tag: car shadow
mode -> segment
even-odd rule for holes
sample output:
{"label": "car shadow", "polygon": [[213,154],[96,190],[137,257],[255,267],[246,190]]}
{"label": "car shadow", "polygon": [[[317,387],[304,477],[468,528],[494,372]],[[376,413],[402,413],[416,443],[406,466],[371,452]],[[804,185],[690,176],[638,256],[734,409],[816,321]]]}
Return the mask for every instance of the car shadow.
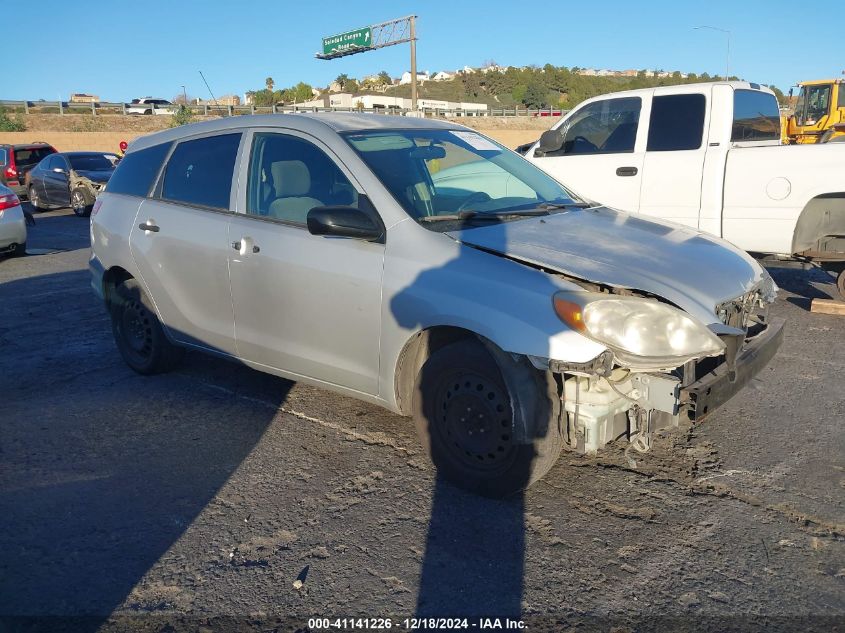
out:
{"label": "car shadow", "polygon": [[[3,409],[0,415],[0,630],[55,630],[96,631],[123,602],[149,569],[176,543],[260,441],[277,412],[266,402],[281,407],[292,384],[225,361],[189,352],[182,367],[174,374],[142,377],[127,368],[116,351],[103,305],[90,293],[88,272],[76,270],[0,283],[0,391]],[[239,384],[248,382],[263,402],[257,404],[235,397]],[[156,605],[139,605],[140,612],[156,611]],[[204,388],[203,382],[223,389]]]}
{"label": "car shadow", "polygon": [[[786,297],[787,301],[809,312],[813,299],[825,299],[836,298],[835,278],[826,271],[815,268],[805,270],[789,267],[772,267],[766,267],[772,276],[779,288],[793,295]],[[821,290],[820,286],[830,289],[828,291]]]}
{"label": "car shadow", "polygon": [[[526,538],[524,490],[502,499],[485,498],[456,487],[438,467],[431,503],[430,517],[421,569],[415,615],[419,618],[468,618],[478,627],[480,618],[521,619]],[[450,313],[457,300],[475,302],[477,312],[489,311],[491,319],[495,319],[495,312],[478,299],[496,293],[479,280],[492,279],[511,289],[518,286],[524,277],[514,277],[515,265],[505,259],[456,243],[456,256],[440,265],[418,272],[411,282],[395,291],[387,289],[384,294],[391,295],[388,317],[410,333],[425,326],[424,319]],[[545,434],[544,422],[539,422],[535,431],[515,443],[527,445],[533,459],[509,471],[514,487],[522,489],[529,485],[532,465],[537,457],[535,440]],[[451,413],[452,400],[441,416],[439,402],[421,413],[426,434],[430,437],[437,433],[438,418],[442,416],[443,424],[456,429],[464,419]],[[428,366],[424,364],[419,372],[418,385],[437,384],[437,376],[427,376]],[[506,251],[507,233],[502,231],[493,250]],[[474,457],[495,459],[496,447]],[[421,625],[423,629],[440,630],[425,621]],[[473,402],[473,411],[485,409]],[[556,289],[549,283],[549,298]],[[492,432],[497,435],[502,431],[495,425]],[[402,253],[388,255],[401,260]],[[456,438],[449,432],[450,438],[444,445]],[[482,434],[490,430],[483,425]]]}

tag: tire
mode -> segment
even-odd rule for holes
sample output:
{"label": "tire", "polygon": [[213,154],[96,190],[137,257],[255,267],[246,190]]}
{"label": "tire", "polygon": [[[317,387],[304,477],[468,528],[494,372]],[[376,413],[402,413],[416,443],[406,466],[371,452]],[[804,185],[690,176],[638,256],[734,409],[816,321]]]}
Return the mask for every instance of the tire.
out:
{"label": "tire", "polygon": [[26,256],[26,246],[27,248],[26,241],[22,243],[17,245],[14,251],[11,256],[14,257],[22,257]]}
{"label": "tire", "polygon": [[446,346],[434,352],[423,365],[417,378],[413,398],[413,413],[419,438],[441,476],[459,487],[484,496],[500,498],[520,492],[545,475],[558,458],[563,445],[563,439],[558,420],[560,404],[553,378],[536,370],[524,359],[517,360],[477,339],[466,339]]}
{"label": "tire", "polygon": [[31,205],[34,210],[44,210],[44,207],[40,206],[39,199],[34,186],[30,186],[28,193],[29,204]]}
{"label": "tire", "polygon": [[70,200],[73,211],[79,217],[89,217],[93,206],[93,202],[90,202],[89,196],[83,189],[78,187],[72,191]]}
{"label": "tire", "polygon": [[117,286],[110,308],[113,335],[118,348],[125,362],[138,374],[149,375],[168,372],[181,361],[185,351],[169,341],[150,301],[136,280],[130,279]]}
{"label": "tire", "polygon": [[839,271],[836,282],[838,291],[841,299],[845,302],[845,266]]}

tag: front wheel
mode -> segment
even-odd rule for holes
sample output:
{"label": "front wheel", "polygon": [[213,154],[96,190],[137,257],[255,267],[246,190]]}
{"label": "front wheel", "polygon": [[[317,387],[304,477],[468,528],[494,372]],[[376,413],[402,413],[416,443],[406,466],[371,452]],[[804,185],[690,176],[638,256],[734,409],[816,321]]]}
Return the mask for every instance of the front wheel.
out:
{"label": "front wheel", "polygon": [[89,197],[83,189],[77,187],[71,194],[71,206],[75,214],[79,217],[89,217],[93,206],[93,202],[89,202]]}
{"label": "front wheel", "polygon": [[560,406],[553,378],[534,369],[525,359],[518,360],[476,339],[467,339],[446,346],[434,352],[422,366],[415,385],[413,407],[418,436],[441,475],[457,486],[488,497],[504,497],[521,491],[543,476],[554,464],[564,443],[558,421]]}
{"label": "front wheel", "polygon": [[150,301],[136,280],[130,279],[121,284],[115,289],[110,308],[113,334],[118,348],[126,363],[135,371],[141,374],[148,375],[167,372],[178,364],[185,351],[169,341]]}

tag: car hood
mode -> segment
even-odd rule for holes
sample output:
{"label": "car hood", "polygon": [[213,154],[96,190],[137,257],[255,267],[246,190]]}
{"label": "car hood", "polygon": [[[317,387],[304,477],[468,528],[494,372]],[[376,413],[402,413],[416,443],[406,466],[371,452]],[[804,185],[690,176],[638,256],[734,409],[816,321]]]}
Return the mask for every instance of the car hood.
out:
{"label": "car hood", "polygon": [[447,234],[460,242],[579,279],[614,287],[643,291],[660,297],[680,307],[708,325],[718,323],[715,306],[739,297],[764,283],[766,294],[773,294],[774,286],[767,272],[749,255],[723,240],[687,227],[663,221],[654,221],[603,207],[595,207],[453,231]]}
{"label": "car hood", "polygon": [[98,183],[106,183],[110,178],[114,171],[115,170],[74,170],[77,175]]}

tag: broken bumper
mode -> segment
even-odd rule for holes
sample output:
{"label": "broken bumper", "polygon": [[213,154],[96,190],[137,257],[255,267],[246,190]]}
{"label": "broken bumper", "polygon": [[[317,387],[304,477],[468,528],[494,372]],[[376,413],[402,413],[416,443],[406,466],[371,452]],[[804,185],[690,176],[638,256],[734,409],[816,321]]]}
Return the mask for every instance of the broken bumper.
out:
{"label": "broken bumper", "polygon": [[784,319],[771,319],[765,331],[747,341],[736,359],[735,374],[732,378],[728,364],[724,363],[695,382],[681,389],[680,400],[687,405],[689,420],[700,421],[730,399],[739,391],[761,370],[768,364],[782,344]]}

